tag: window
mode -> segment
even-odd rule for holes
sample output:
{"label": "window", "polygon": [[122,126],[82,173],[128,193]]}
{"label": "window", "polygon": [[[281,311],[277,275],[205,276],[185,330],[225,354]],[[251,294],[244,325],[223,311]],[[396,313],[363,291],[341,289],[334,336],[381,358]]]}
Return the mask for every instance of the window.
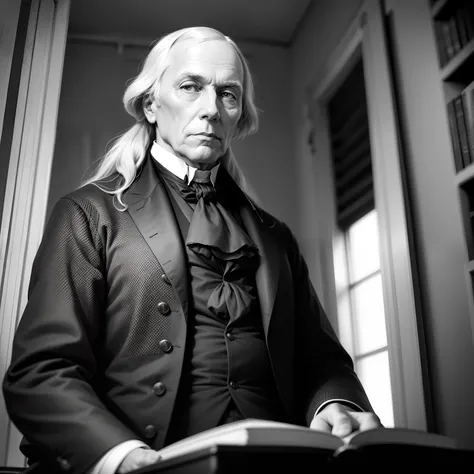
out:
{"label": "window", "polygon": [[374,192],[368,118],[363,63],[359,59],[328,103],[327,108],[331,139],[337,228],[340,235],[334,249],[336,285],[338,296],[338,310],[339,330],[341,341],[353,358],[356,372],[360,378],[375,411],[385,426],[394,426],[394,419],[385,312],[379,249],[379,235]]}
{"label": "window", "polygon": [[[420,289],[413,235],[413,219],[410,212],[400,134],[391,49],[393,11],[382,2],[372,1],[363,4],[337,45],[325,61],[308,92],[309,100],[306,111],[310,128],[308,144],[314,157],[316,207],[318,211],[317,250],[314,261],[320,267],[315,275],[323,293],[325,307],[342,343],[354,358],[358,374],[364,379],[373,404],[378,405],[374,400],[383,395],[373,395],[381,386],[383,377],[391,382],[391,390],[385,398],[388,405],[392,399],[394,426],[425,430],[435,427],[435,417],[430,399],[427,359],[424,355],[426,343],[423,332]],[[355,357],[356,329],[362,325],[358,320],[351,288],[356,288],[356,277],[351,274],[350,286],[348,269],[350,246],[349,229],[373,211],[375,216],[380,244],[380,275],[383,285],[384,320],[386,324],[387,352],[371,359]],[[367,374],[381,372],[373,390]],[[384,368],[389,360],[390,378]],[[375,364],[385,358],[384,364]]]}
{"label": "window", "polygon": [[352,336],[352,353],[355,363],[355,369],[363,384],[375,411],[385,426],[394,426],[394,421],[388,352],[383,293],[379,254],[377,212],[373,210],[354,223],[346,230],[344,237],[347,262],[346,268],[348,285],[346,289],[350,315],[349,322],[351,328],[350,332]]}

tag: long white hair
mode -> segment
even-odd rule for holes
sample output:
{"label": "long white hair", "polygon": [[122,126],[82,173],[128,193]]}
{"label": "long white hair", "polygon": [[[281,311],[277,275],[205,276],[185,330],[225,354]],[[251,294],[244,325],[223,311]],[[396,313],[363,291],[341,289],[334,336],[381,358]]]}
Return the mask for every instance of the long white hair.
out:
{"label": "long white hair", "polygon": [[[255,105],[254,86],[248,63],[240,49],[234,41],[219,31],[208,27],[191,27],[178,30],[163,37],[156,42],[146,58],[139,74],[127,87],[123,96],[123,103],[126,111],[135,118],[136,122],[131,128],[115,139],[111,147],[100,161],[97,168],[91,177],[85,181],[82,185],[91,183],[99,187],[105,192],[113,194],[124,211],[126,207],[122,199],[123,194],[133,182],[139,169],[146,157],[147,152],[156,134],[155,125],[149,123],[145,117],[144,110],[145,100],[150,96],[158,98],[162,76],[167,66],[167,60],[170,50],[176,43],[188,39],[194,39],[199,41],[218,40],[226,41],[232,45],[237,53],[242,63],[244,72],[242,114],[237,125],[237,131],[234,138],[242,138],[256,132],[258,128],[258,112]],[[228,152],[221,158],[220,162],[244,193],[250,196],[252,193],[239,166],[229,146]],[[115,189],[107,188],[103,183],[108,179],[118,174],[122,177]]]}

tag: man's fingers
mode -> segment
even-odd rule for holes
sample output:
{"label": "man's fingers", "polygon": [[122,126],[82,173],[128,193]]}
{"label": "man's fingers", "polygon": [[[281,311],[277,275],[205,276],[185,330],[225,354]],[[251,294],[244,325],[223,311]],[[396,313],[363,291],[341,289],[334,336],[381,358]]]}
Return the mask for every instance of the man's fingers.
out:
{"label": "man's fingers", "polygon": [[119,466],[116,472],[119,474],[125,474],[135,470],[158,462],[161,457],[157,451],[150,449],[140,448],[136,448],[127,455]]}
{"label": "man's fingers", "polygon": [[375,413],[369,412],[351,412],[351,416],[355,419],[359,426],[359,431],[363,431],[371,429],[378,428],[382,426],[379,418]]}
{"label": "man's fingers", "polygon": [[153,450],[144,450],[143,456],[141,460],[140,461],[142,465],[143,466],[147,466],[151,464],[155,463],[159,461],[161,456],[160,455],[157,451]]}
{"label": "man's fingers", "polygon": [[329,414],[326,419],[319,415],[314,417],[311,423],[310,428],[317,430],[328,432],[340,437],[344,437],[348,435],[352,432],[352,422],[350,417],[342,413],[338,413],[334,414]]}
{"label": "man's fingers", "polygon": [[330,432],[338,437],[346,439],[354,433],[380,427],[382,427],[380,420],[376,414],[372,412],[356,412],[345,406],[338,403],[331,403],[326,406],[314,417],[310,426],[311,428],[323,431]]}
{"label": "man's fingers", "polygon": [[317,415],[313,419],[310,425],[310,428],[316,430],[328,432],[331,432],[331,428],[330,426],[321,416]]}
{"label": "man's fingers", "polygon": [[353,430],[353,421],[352,417],[348,414],[340,412],[330,413],[330,422],[332,422],[332,434],[340,437],[344,437],[349,435]]}

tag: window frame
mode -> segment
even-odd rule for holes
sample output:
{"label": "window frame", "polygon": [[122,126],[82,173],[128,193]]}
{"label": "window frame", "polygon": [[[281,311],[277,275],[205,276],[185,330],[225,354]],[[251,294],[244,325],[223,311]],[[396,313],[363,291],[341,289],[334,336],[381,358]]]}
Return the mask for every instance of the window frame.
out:
{"label": "window frame", "polygon": [[[380,0],[366,0],[363,4],[338,46],[332,53],[321,73],[314,81],[308,92],[308,118],[312,133],[311,142],[319,145],[318,159],[323,161],[325,169],[332,171],[329,130],[325,107],[330,97],[345,78],[355,62],[362,56],[365,75],[376,207],[379,219],[380,258],[389,350],[395,426],[426,430],[434,415],[428,412],[428,387],[426,361],[422,356],[424,349],[424,335],[417,319],[419,292],[414,276],[413,267],[416,263],[412,246],[410,223],[407,215],[397,118],[382,5]],[[350,313],[350,301],[341,301],[344,277],[334,272],[334,281],[325,281],[323,291],[327,299],[326,307],[331,321],[335,321],[339,336],[348,351],[352,354],[354,349],[347,323]],[[332,240],[326,244],[327,261],[344,262],[344,236],[336,224],[334,196],[331,215],[325,224],[332,229]],[[327,216],[329,211],[324,210],[322,215]],[[323,269],[328,275],[332,269]],[[333,179],[330,171],[326,178]]]}
{"label": "window frame", "polygon": [[[360,277],[354,278],[351,262],[351,256],[352,252],[350,234],[351,228],[370,213],[374,211],[377,226],[378,228],[378,219],[377,210],[373,208],[346,228],[342,230],[344,241],[344,259],[346,263],[345,268],[338,270],[346,273],[346,284],[344,288],[340,288],[341,293],[343,293],[349,302],[349,317],[346,323],[346,328],[350,334],[352,350],[350,354],[353,359],[356,373],[358,373],[358,363],[376,354],[387,353],[388,358],[390,353],[388,337],[386,325],[386,314],[385,307],[383,314],[385,330],[385,339],[384,344],[374,349],[362,351],[357,347],[356,322],[357,315],[355,309],[354,292],[362,284],[378,276],[382,277],[382,271],[379,254],[378,264],[376,269]],[[391,426],[394,422],[393,389],[390,381],[390,390],[392,401]],[[390,359],[389,361],[389,378],[391,374]],[[372,403],[376,400],[371,400]],[[384,423],[385,426],[390,426],[388,425]]]}

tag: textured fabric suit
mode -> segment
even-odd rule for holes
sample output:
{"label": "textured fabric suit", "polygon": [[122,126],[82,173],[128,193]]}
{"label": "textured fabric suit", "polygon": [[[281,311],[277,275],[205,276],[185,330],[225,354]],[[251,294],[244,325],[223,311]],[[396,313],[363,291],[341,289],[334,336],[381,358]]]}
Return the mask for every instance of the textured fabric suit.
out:
{"label": "textured fabric suit", "polygon": [[[83,472],[111,447],[127,439],[140,438],[156,449],[162,447],[168,430],[181,374],[187,330],[189,287],[181,235],[165,188],[148,157],[137,178],[126,194],[127,212],[115,209],[114,198],[91,184],[62,198],[54,208],[33,266],[28,303],[15,336],[12,362],[2,385],[9,415],[25,437],[22,449],[31,460],[76,473]],[[309,280],[306,264],[288,227],[250,203],[241,208],[241,218],[249,235],[260,251],[260,265],[255,276],[266,340],[277,388],[289,421],[307,425],[319,405],[330,399],[348,399],[368,411],[371,407],[352,369],[352,362],[335,338]],[[231,181],[229,192],[240,192]]]}

